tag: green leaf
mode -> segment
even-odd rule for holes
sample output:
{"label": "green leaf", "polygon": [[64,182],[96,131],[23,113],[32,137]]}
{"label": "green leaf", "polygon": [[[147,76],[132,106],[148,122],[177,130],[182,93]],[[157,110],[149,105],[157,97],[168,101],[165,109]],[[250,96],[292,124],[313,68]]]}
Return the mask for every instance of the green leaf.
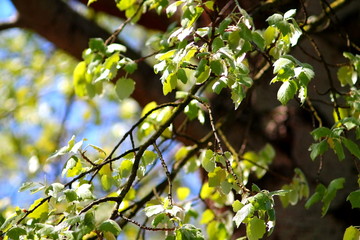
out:
{"label": "green leaf", "polygon": [[98,153],[101,153],[105,155],[106,156],[107,155],[104,149],[102,149],[102,148],[92,144],[89,144],[89,146],[96,150]]}
{"label": "green leaf", "polygon": [[66,189],[65,191],[64,189],[64,194],[66,197],[66,199],[69,203],[74,201],[78,199],[77,192],[76,194],[75,190],[71,189]]}
{"label": "green leaf", "polygon": [[248,26],[243,23],[241,23],[238,25],[240,28],[240,37],[245,40],[248,41],[252,41],[252,33]]}
{"label": "green leaf", "polygon": [[200,73],[198,77],[197,78],[197,83],[204,83],[209,77],[211,73],[211,71],[210,67],[206,65],[204,68],[204,71]]}
{"label": "green leaf", "polygon": [[152,224],[152,225],[156,227],[157,225],[167,218],[168,218],[166,214],[167,213],[163,213],[156,215],[157,216],[153,219]]}
{"label": "green leaf", "polygon": [[346,138],[342,138],[342,141],[345,146],[349,151],[350,153],[359,159],[360,159],[360,149],[359,145],[354,142],[351,140]]}
{"label": "green leaf", "polygon": [[309,149],[311,150],[310,156],[312,160],[314,160],[319,156],[325,153],[328,149],[328,144],[326,140],[322,140],[321,142],[312,144]]}
{"label": "green leaf", "polygon": [[338,140],[340,139],[333,139],[333,143],[334,145],[333,149],[336,154],[341,162],[343,160],[345,159],[345,155],[343,147],[340,141]]}
{"label": "green leaf", "polygon": [[136,62],[134,61],[129,61],[129,63],[128,61],[124,67],[124,69],[127,73],[131,74],[135,72],[136,69],[137,71],[138,66]]}
{"label": "green leaf", "polygon": [[45,194],[49,196],[51,196],[55,198],[58,196],[58,193],[62,192],[63,188],[64,190],[64,185],[59,183],[55,183],[51,184],[45,191]]}
{"label": "green leaf", "polygon": [[214,1],[212,0],[208,1],[207,1],[204,3],[205,7],[212,11],[214,11]]}
{"label": "green leaf", "polygon": [[237,227],[241,226],[240,225],[244,220],[246,218],[251,215],[254,211],[254,207],[251,203],[247,203],[249,204],[244,205],[236,214],[233,218],[233,220],[236,224]]}
{"label": "green leaf", "polygon": [[281,70],[288,66],[293,66],[293,61],[287,58],[283,57],[280,58],[273,63],[273,68],[274,66],[273,72],[274,74],[279,72]]}
{"label": "green leaf", "polygon": [[133,165],[133,161],[131,160],[123,160],[120,165],[119,170],[119,171],[121,178],[125,178],[129,176],[132,170]]}
{"label": "green leaf", "polygon": [[235,109],[237,109],[240,105],[242,101],[245,97],[245,92],[242,86],[242,85],[237,82],[235,82],[231,87],[231,100],[232,98],[234,105],[235,103]]}
{"label": "green leaf", "polygon": [[103,39],[101,38],[91,38],[89,41],[89,45],[90,49],[94,52],[95,52],[99,51],[97,52],[105,53],[106,49],[106,47]]}
{"label": "green leaf", "polygon": [[176,192],[177,194],[178,199],[181,201],[185,200],[188,196],[190,193],[190,189],[187,187],[178,187]]}
{"label": "green leaf", "polygon": [[91,184],[83,184],[81,185],[75,190],[78,197],[79,197],[84,200],[87,199],[93,199],[94,197],[91,190],[92,186]]}
{"label": "green leaf", "polygon": [[269,26],[264,32],[264,35],[265,45],[268,46],[274,42],[275,41],[278,34],[278,30],[274,27],[273,26]]}
{"label": "green leaf", "polygon": [[295,16],[296,12],[296,9],[292,9],[288,10],[288,11],[284,13],[284,19],[287,20]]}
{"label": "green leaf", "polygon": [[273,14],[273,15],[267,18],[266,20],[269,24],[270,25],[274,25],[283,20],[283,16],[280,14]]}
{"label": "green leaf", "polygon": [[212,50],[213,52],[217,52],[218,50],[224,46],[224,42],[223,41],[220,37],[217,37],[213,40],[212,45]]}
{"label": "green leaf", "polygon": [[105,191],[109,191],[112,186],[114,182],[114,179],[110,176],[106,174],[105,174],[101,176],[101,184],[103,188]]}
{"label": "green leaf", "polygon": [[142,158],[143,164],[146,166],[151,164],[155,161],[158,156],[157,154],[152,151],[148,150],[146,150],[143,155]]}
{"label": "green leaf", "polygon": [[120,227],[116,222],[110,219],[108,219],[100,224],[99,229],[101,231],[106,232],[110,232],[116,236],[121,232],[121,228]]}
{"label": "green leaf", "polygon": [[320,139],[325,137],[329,137],[331,133],[332,133],[330,129],[325,127],[321,127],[317,128],[310,133],[316,141],[320,140]]}
{"label": "green leaf", "polygon": [[291,27],[289,23],[290,22],[285,21],[287,20],[283,20],[278,22],[274,25],[278,28],[282,34],[284,36],[288,35],[291,31]]}
{"label": "green leaf", "polygon": [[215,215],[211,209],[207,209],[203,212],[202,217],[200,221],[200,224],[207,224],[215,218]]}
{"label": "green leaf", "polygon": [[208,182],[210,187],[215,187],[219,186],[221,182],[225,180],[226,176],[226,172],[222,169],[220,167],[216,167],[214,170],[214,172],[209,172],[208,175],[209,180]]}
{"label": "green leaf", "polygon": [[345,178],[339,178],[332,180],[329,185],[322,200],[323,204],[322,211],[322,216],[325,216],[330,206],[331,201],[335,198],[337,191],[343,188],[343,185],[345,181]]}
{"label": "green leaf", "polygon": [[88,0],[87,6],[89,6],[93,3],[97,1],[98,0]]}
{"label": "green leaf", "polygon": [[247,225],[246,230],[247,236],[249,240],[257,240],[263,237],[266,231],[266,226],[264,221],[263,220],[256,217],[255,217],[251,219]]}
{"label": "green leaf", "polygon": [[318,202],[321,201],[322,197],[323,197],[320,192],[315,192],[307,201],[305,205],[305,208],[308,209],[313,205]]}
{"label": "green leaf", "polygon": [[186,114],[189,119],[189,120],[193,120],[197,118],[198,116],[199,110],[199,106],[197,105],[197,101],[193,100],[185,107],[184,112]]}
{"label": "green leaf", "polygon": [[[33,212],[29,214],[28,217],[31,218],[39,219],[43,214],[48,214],[49,210],[49,205],[48,201],[43,202],[38,208],[37,205],[41,203],[43,199],[41,198],[39,199],[38,199],[29,207],[29,211],[31,211]],[[35,209],[36,206],[37,208]]]}
{"label": "green leaf", "polygon": [[325,186],[322,184],[318,184],[316,188],[315,192],[307,201],[305,205],[305,208],[308,209],[314,204],[322,200],[324,195],[327,190]]}
{"label": "green leaf", "polygon": [[291,80],[284,82],[279,89],[277,95],[277,99],[283,104],[281,105],[286,105],[289,100],[293,99],[295,94],[297,90],[297,87],[295,82]]}
{"label": "green leaf", "polygon": [[85,76],[87,69],[86,63],[83,61],[81,62],[79,62],[77,66],[75,68],[73,74],[73,82],[76,94],[81,97],[86,96],[87,96],[87,81]]}
{"label": "green leaf", "polygon": [[66,177],[73,177],[81,173],[82,169],[82,165],[80,160],[74,155],[67,161],[67,162],[65,167],[62,172],[62,175],[66,175]]}
{"label": "green leaf", "polygon": [[223,73],[224,69],[223,70],[223,65],[220,60],[212,60],[214,61],[210,61],[210,67],[212,72],[219,76]]}
{"label": "green leaf", "polygon": [[152,205],[145,208],[144,211],[147,217],[152,217],[150,216],[156,215],[160,213],[164,212],[164,210],[165,210],[163,205],[161,204],[157,204],[159,205]]}
{"label": "green leaf", "polygon": [[252,33],[252,39],[255,44],[256,44],[259,49],[263,51],[265,49],[265,45],[266,43],[264,38],[259,32],[255,31],[253,32]]}
{"label": "green leaf", "polygon": [[115,52],[126,52],[127,49],[126,48],[124,45],[116,43],[114,43],[107,46],[107,53],[110,53],[108,54]]}
{"label": "green leaf", "polygon": [[123,11],[128,9],[129,8],[130,8],[136,4],[136,0],[119,0],[121,1],[117,1],[117,6],[119,9],[119,10]]}
{"label": "green leaf", "polygon": [[346,200],[350,202],[352,206],[352,208],[360,208],[360,190],[356,190],[356,191],[351,192],[348,196]]}
{"label": "green leaf", "polygon": [[10,229],[6,234],[8,237],[8,238],[16,240],[20,239],[20,236],[25,235],[27,235],[27,231],[24,229],[20,227],[14,227]]}
{"label": "green leaf", "polygon": [[180,1],[175,1],[166,8],[166,13],[168,18],[172,17],[175,13],[177,11],[177,7],[184,2]]}
{"label": "green leaf", "polygon": [[356,240],[360,239],[360,231],[358,227],[351,226],[347,228],[344,234],[343,239],[344,240]]}
{"label": "green leaf", "polygon": [[216,94],[220,94],[221,90],[226,87],[227,87],[227,85],[222,79],[221,77],[220,79],[215,82],[212,87],[212,89]]}
{"label": "green leaf", "polygon": [[232,205],[233,210],[234,212],[238,212],[244,205],[245,204],[242,204],[239,200],[235,200]]}
{"label": "green leaf", "polygon": [[342,86],[348,85],[352,86],[356,83],[357,79],[357,75],[353,68],[350,66],[343,66],[338,69],[337,74],[338,79]]}
{"label": "green leaf", "polygon": [[133,79],[123,77],[118,80],[117,80],[115,88],[116,93],[119,99],[122,100],[129,97],[133,92],[135,88],[135,83]]}
{"label": "green leaf", "polygon": [[229,18],[225,18],[219,25],[218,31],[221,35],[222,34],[226,31],[225,30],[229,25],[232,21],[233,20]]}
{"label": "green leaf", "polygon": [[203,168],[208,172],[213,172],[215,168],[215,160],[214,155],[212,150],[207,150],[202,153],[201,162]]}
{"label": "green leaf", "polygon": [[42,184],[38,182],[26,182],[24,183],[23,183],[19,189],[19,192],[22,192],[30,189],[39,188],[43,188],[43,184]]}
{"label": "green leaf", "polygon": [[181,82],[185,84],[187,83],[188,79],[186,73],[184,69],[180,68],[177,72],[176,75]]}
{"label": "green leaf", "polygon": [[180,229],[176,230],[176,240],[203,240],[205,239],[202,233],[201,234],[201,230],[190,224],[184,224]]}

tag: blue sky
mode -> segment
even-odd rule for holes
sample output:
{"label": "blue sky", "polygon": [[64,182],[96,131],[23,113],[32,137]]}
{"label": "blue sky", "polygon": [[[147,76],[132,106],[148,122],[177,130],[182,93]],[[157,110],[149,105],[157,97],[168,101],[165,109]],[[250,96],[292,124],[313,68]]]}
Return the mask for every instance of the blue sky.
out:
{"label": "blue sky", "polygon": [[1,0],[0,3],[0,21],[4,21],[4,19],[6,19],[13,15],[15,11],[15,9],[10,0]]}

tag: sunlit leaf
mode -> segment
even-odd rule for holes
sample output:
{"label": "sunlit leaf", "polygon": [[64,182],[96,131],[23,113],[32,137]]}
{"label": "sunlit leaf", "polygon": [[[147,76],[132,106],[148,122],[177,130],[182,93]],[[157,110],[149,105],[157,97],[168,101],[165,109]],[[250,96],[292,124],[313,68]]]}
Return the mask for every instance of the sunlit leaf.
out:
{"label": "sunlit leaf", "polygon": [[233,218],[233,220],[236,224],[237,227],[241,226],[240,225],[244,220],[246,218],[251,215],[254,211],[254,207],[251,203],[247,203],[249,204],[244,205],[236,214]]}
{"label": "sunlit leaf", "polygon": [[101,231],[106,232],[110,232],[116,236],[117,235],[121,232],[121,228],[120,227],[116,222],[110,219],[108,219],[100,224],[99,229]]}
{"label": "sunlit leaf", "polygon": [[200,221],[200,224],[206,224],[213,220],[215,217],[215,216],[212,210],[208,209],[207,209],[203,212],[202,217]]}
{"label": "sunlit leaf", "polygon": [[125,178],[129,176],[131,172],[133,164],[133,161],[131,160],[125,160],[123,161],[122,161],[119,168],[120,176],[123,178]]}
{"label": "sunlit leaf", "polygon": [[190,189],[187,187],[178,187],[176,193],[177,191],[177,195],[180,201],[185,200],[188,196],[190,193]]}
{"label": "sunlit leaf", "polygon": [[277,95],[277,99],[284,105],[286,105],[289,100],[293,99],[295,94],[297,90],[297,87],[293,80],[292,82],[291,80],[283,83],[279,89]]}
{"label": "sunlit leaf", "polygon": [[254,217],[247,223],[246,232],[247,236],[249,240],[256,240],[261,239],[264,235],[266,231],[266,226],[264,221],[263,220],[256,217]]}
{"label": "sunlit leaf", "polygon": [[358,227],[351,226],[347,228],[344,234],[343,239],[344,240],[358,240],[360,237],[360,231]]}
{"label": "sunlit leaf", "polygon": [[44,200],[41,198],[39,199],[38,199],[30,206],[28,211],[32,211],[33,212],[28,215],[29,218],[33,218],[38,219],[44,214],[44,215],[48,214],[49,210],[49,205],[48,201],[43,202],[39,207],[38,205]]}

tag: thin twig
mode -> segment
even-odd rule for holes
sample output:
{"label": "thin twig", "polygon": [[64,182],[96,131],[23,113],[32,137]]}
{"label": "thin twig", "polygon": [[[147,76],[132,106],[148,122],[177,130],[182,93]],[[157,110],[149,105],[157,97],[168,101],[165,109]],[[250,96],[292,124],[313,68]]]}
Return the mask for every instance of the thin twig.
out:
{"label": "thin twig", "polygon": [[175,231],[176,228],[175,227],[173,228],[156,228],[144,226],[136,221],[126,217],[121,214],[119,214],[119,216],[128,222],[130,222],[136,225],[142,229],[152,231]]}
{"label": "thin twig", "polygon": [[172,206],[173,206],[172,188],[172,183],[170,173],[167,166],[165,161],[160,150],[159,149],[155,141],[153,144],[154,148],[156,151],[158,155],[161,162],[162,166],[164,169],[166,176],[168,180],[169,189],[168,192],[168,199],[171,207]]}
{"label": "thin twig", "polygon": [[140,11],[142,7],[145,2],[145,0],[143,0],[140,4],[136,11],[131,17],[126,19],[113,33],[105,42],[105,45],[108,45],[114,42],[119,34],[121,33],[125,26],[129,23],[137,16]]}
{"label": "thin twig", "polygon": [[221,141],[219,137],[217,132],[217,128],[215,126],[213,117],[212,113],[211,108],[208,103],[207,103],[201,99],[196,96],[191,96],[195,99],[205,107],[208,111],[210,122],[211,128],[212,126],[212,131],[214,135],[216,142],[215,146],[213,147],[216,147],[215,151],[219,152],[224,158],[225,159],[226,167],[227,171],[232,175],[236,183],[241,190],[243,195],[249,192],[249,190],[240,182],[238,177],[233,170],[229,159],[225,156],[224,151],[222,147]]}

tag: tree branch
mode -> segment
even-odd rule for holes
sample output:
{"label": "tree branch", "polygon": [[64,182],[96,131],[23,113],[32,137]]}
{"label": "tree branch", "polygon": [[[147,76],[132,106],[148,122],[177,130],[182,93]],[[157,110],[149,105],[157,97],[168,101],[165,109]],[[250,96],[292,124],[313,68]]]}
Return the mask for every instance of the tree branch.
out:
{"label": "tree branch", "polygon": [[19,27],[19,20],[18,15],[14,15],[16,16],[10,18],[10,19],[7,20],[9,21],[0,22],[0,31],[6,30],[8,29],[15,28]]}

